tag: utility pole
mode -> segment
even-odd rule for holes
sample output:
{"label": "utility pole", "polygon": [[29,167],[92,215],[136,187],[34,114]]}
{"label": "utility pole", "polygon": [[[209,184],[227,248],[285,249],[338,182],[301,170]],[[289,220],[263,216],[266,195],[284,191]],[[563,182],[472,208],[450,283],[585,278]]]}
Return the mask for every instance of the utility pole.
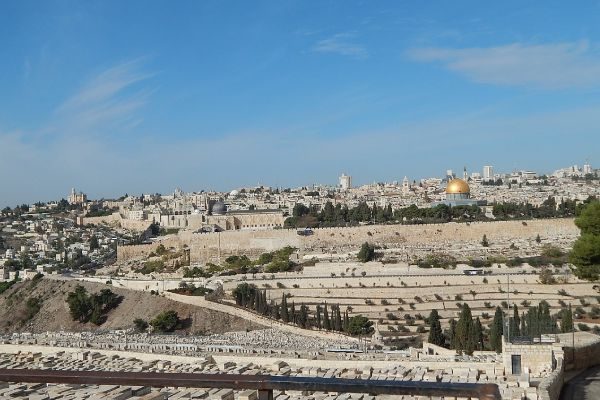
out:
{"label": "utility pole", "polygon": [[507,332],[506,336],[507,338],[507,342],[510,342],[510,291],[510,275],[507,271],[507,306],[508,304],[507,313]]}

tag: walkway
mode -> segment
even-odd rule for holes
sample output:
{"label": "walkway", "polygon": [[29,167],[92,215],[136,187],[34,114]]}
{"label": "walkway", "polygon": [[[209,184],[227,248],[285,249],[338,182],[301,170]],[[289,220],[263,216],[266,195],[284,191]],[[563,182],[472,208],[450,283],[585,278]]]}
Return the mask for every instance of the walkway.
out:
{"label": "walkway", "polygon": [[560,396],[560,400],[596,400],[600,399],[600,366],[596,366],[584,371],[572,379],[564,385]]}

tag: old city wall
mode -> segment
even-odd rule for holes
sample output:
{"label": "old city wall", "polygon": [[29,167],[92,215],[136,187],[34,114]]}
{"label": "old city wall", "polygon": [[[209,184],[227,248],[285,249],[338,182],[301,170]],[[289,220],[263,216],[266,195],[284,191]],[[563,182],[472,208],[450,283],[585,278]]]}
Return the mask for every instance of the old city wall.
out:
{"label": "old city wall", "polygon": [[124,219],[119,212],[115,212],[108,216],[94,217],[85,217],[83,220],[83,224],[86,225],[95,224],[93,225],[105,224],[113,226],[118,226],[122,228],[135,231],[142,232],[148,229],[151,223],[150,221],[142,221],[136,220]]}
{"label": "old city wall", "polygon": [[[236,254],[245,254],[249,256],[256,256],[265,251],[271,251],[287,246],[293,246],[305,251],[326,251],[334,248],[340,250],[357,250],[363,242],[390,247],[414,246],[435,244],[441,246],[447,243],[477,244],[485,234],[491,243],[521,238],[534,239],[538,234],[543,238],[551,238],[557,236],[571,236],[575,238],[579,232],[572,219],[548,219],[550,220],[481,222],[468,224],[458,223],[419,225],[374,225],[354,227],[315,229],[312,236],[299,236],[295,230],[280,229],[272,230],[254,230],[229,231],[218,233],[193,233],[188,231],[164,238],[162,242],[166,246],[179,247],[186,245],[190,248],[191,262],[202,262],[213,261],[220,257]],[[124,261],[135,257],[144,256],[153,250],[155,245],[143,245],[141,246],[127,246],[118,251],[119,261]]]}

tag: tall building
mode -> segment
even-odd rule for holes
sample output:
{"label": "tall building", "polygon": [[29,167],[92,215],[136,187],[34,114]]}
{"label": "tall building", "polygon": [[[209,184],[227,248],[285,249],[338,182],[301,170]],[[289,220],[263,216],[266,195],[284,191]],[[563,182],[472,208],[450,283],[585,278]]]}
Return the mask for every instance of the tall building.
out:
{"label": "tall building", "polygon": [[410,189],[409,181],[407,177],[408,176],[405,176],[402,183],[402,192],[406,194],[409,193]]}
{"label": "tall building", "polygon": [[71,204],[82,204],[87,202],[87,195],[82,192],[77,192],[73,187],[67,201]]}
{"label": "tall building", "polygon": [[493,166],[484,166],[483,169],[483,179],[484,181],[488,181],[492,180],[494,176],[493,173]]}
{"label": "tall building", "polygon": [[339,183],[340,187],[342,190],[346,190],[351,189],[352,185],[352,180],[351,176],[350,176],[345,175],[345,173],[341,173],[343,174],[339,177]]}
{"label": "tall building", "polygon": [[585,163],[583,167],[583,173],[584,175],[591,174],[592,172],[592,168],[590,164],[589,163]]}
{"label": "tall building", "polygon": [[454,179],[454,172],[450,169],[449,168],[446,172],[446,180],[449,181],[453,179]]}

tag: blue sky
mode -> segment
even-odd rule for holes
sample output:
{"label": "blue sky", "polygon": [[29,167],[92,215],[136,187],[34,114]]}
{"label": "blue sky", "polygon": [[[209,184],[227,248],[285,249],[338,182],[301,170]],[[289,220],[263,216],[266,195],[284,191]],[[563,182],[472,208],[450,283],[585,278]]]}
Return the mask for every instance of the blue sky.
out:
{"label": "blue sky", "polygon": [[341,171],[352,175],[357,183],[442,175],[447,168],[477,170],[488,163],[503,171],[521,168],[546,171],[588,160],[596,167],[600,161],[600,2],[578,1],[576,8],[566,2],[394,1],[50,1],[0,1],[0,205],[61,198],[74,186],[95,198],[131,193],[168,192],[179,186],[188,191],[206,189],[224,190],[259,183],[286,187],[316,183],[335,183]]}

